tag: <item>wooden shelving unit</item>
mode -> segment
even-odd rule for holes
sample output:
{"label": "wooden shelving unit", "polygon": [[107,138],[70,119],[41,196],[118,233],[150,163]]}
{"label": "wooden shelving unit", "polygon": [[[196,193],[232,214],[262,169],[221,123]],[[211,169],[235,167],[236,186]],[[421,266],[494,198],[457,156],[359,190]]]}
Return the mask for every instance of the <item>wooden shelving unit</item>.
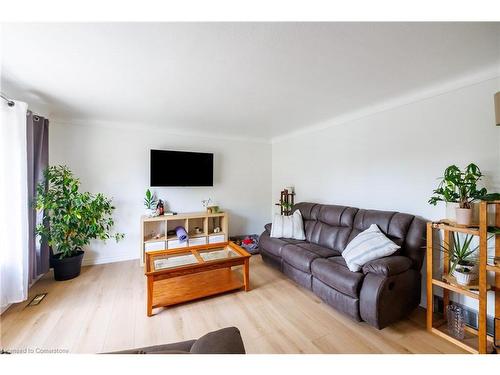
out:
{"label": "wooden shelving unit", "polygon": [[[427,222],[427,330],[440,336],[472,353],[486,354],[494,352],[493,340],[487,336],[487,293],[490,289],[495,291],[495,320],[500,319],[500,264],[488,264],[488,210],[489,206],[495,206],[495,226],[500,227],[500,201],[481,201],[480,206],[480,215],[479,226],[466,228],[440,223]],[[444,246],[453,242],[453,232],[462,233],[479,236],[479,275],[478,284],[474,286],[462,286],[453,282],[453,278],[445,277],[435,278],[433,270],[433,235],[436,230],[443,231]],[[462,340],[457,339],[448,334],[446,328],[446,313],[441,321],[434,320],[434,312],[433,299],[435,286],[443,288],[443,299],[444,311],[450,303],[450,292],[458,293],[477,300],[479,304],[478,315],[478,330],[466,326],[466,337]],[[449,275],[449,263],[448,254],[444,251],[442,275]],[[495,234],[495,259],[500,259],[500,234]],[[495,273],[495,284],[491,287],[487,282],[487,271]],[[500,338],[500,327],[494,326],[495,337]]]}
{"label": "wooden shelving unit", "polygon": [[[180,213],[176,215],[166,215],[153,217],[143,216],[141,218],[140,257],[143,266],[146,252],[152,251],[176,249],[189,246],[198,246],[208,244],[223,243],[228,241],[228,214],[224,212],[215,213],[199,212],[191,213]],[[176,235],[168,235],[169,231],[174,229],[178,226],[183,226],[187,232],[190,239],[186,242],[180,244]],[[200,233],[195,232],[195,227],[199,227],[201,231]],[[216,227],[220,228],[220,232],[213,232]]]}
{"label": "wooden shelving unit", "polygon": [[[274,205],[279,206],[280,206],[280,214],[283,215],[287,216],[291,215],[294,204],[295,193],[286,189],[284,189],[284,190],[280,192],[280,198],[279,202]],[[288,209],[283,206],[283,203],[287,205]]]}

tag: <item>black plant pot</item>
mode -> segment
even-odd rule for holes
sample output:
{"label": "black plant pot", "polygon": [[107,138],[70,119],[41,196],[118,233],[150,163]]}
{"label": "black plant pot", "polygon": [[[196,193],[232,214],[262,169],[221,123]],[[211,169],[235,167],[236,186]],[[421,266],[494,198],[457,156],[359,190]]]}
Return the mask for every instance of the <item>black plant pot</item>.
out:
{"label": "black plant pot", "polygon": [[54,277],[56,281],[62,281],[72,279],[76,277],[80,274],[82,261],[84,253],[83,251],[79,250],[75,256],[61,259],[59,259],[57,255],[54,255],[51,260],[52,265],[54,270]]}

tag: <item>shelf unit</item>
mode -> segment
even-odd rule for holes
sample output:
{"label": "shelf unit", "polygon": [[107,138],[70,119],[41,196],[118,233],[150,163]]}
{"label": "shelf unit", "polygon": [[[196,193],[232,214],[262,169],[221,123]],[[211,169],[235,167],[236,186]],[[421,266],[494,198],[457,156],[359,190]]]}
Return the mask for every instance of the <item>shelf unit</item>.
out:
{"label": "shelf unit", "polygon": [[[288,216],[292,214],[292,209],[294,205],[294,202],[295,194],[293,191],[289,191],[286,189],[280,192],[280,201],[274,205],[279,206],[280,206],[280,214],[283,215]],[[287,205],[288,208],[284,208],[283,203]]]}
{"label": "shelf unit", "polygon": [[[228,242],[228,214],[224,212],[215,213],[199,212],[183,213],[175,215],[166,215],[154,217],[142,216],[141,219],[140,254],[141,264],[144,265],[145,253],[151,251],[175,249],[183,247]],[[175,229],[178,225],[185,228],[188,234],[189,240],[183,243],[179,242],[176,235],[168,235],[169,231]],[[213,232],[218,226],[222,230],[219,232]],[[201,232],[195,232],[195,227],[199,227]]]}
{"label": "shelf unit", "polygon": [[[488,264],[487,244],[488,238],[488,210],[489,206],[495,206],[495,226],[500,228],[500,201],[481,201],[479,209],[479,227],[459,227],[448,224],[427,222],[427,330],[440,336],[472,353],[484,354],[493,352],[493,341],[487,334],[487,293],[490,289],[495,291],[495,323],[500,319],[500,264]],[[453,232],[475,235],[479,237],[479,275],[478,284],[473,286],[462,286],[453,282],[453,278],[442,277],[435,279],[433,265],[433,235],[436,230],[443,231],[444,246],[451,244],[453,240]],[[479,304],[478,317],[478,330],[466,326],[466,337],[462,340],[457,339],[446,333],[446,313],[442,320],[436,322],[434,318],[434,287],[443,288],[443,298],[444,312],[450,303],[450,292],[458,293],[477,300]],[[443,252],[443,275],[449,275],[449,260],[447,252]],[[495,259],[500,259],[500,234],[495,234]],[[487,285],[487,271],[495,273],[495,282],[493,286]],[[500,328],[494,325],[495,338],[500,338]]]}

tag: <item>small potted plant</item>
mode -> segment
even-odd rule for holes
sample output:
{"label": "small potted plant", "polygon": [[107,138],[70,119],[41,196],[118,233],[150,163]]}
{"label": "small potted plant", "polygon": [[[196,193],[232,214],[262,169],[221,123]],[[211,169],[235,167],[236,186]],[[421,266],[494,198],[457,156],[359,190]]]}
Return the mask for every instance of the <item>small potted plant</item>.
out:
{"label": "small potted plant", "polygon": [[443,201],[449,203],[456,203],[459,205],[455,209],[455,218],[456,224],[467,226],[471,225],[472,221],[472,202],[476,200],[481,199],[487,195],[487,191],[485,188],[477,189],[477,183],[483,176],[479,168],[476,164],[471,163],[462,172],[457,166],[453,165],[446,168],[438,188],[433,191],[434,195],[430,198],[429,203],[435,205],[439,201]]}
{"label": "small potted plant", "polygon": [[119,233],[111,234],[111,230],[114,224],[112,216],[114,209],[110,199],[99,193],[95,195],[88,192],[79,192],[80,182],[66,166],[50,166],[44,172],[44,181],[37,185],[35,201],[35,207],[43,213],[43,222],[36,227],[35,233],[50,245],[51,253],[51,264],[54,269],[54,277],[57,281],[72,279],[80,274],[82,260],[84,254],[83,247],[89,245],[90,241],[95,239],[102,240],[113,238],[117,241],[123,238],[124,234]]}
{"label": "small potted plant", "polygon": [[145,208],[146,206],[146,215],[149,216],[155,216],[156,212],[156,208],[157,202],[156,194],[151,192],[148,188],[145,194],[144,203]]}
{"label": "small potted plant", "polygon": [[467,235],[461,240],[459,233],[453,233],[453,241],[451,244],[445,243],[446,246],[441,245],[442,251],[448,254],[449,262],[449,272],[456,280],[458,284],[466,286],[471,284],[471,282],[477,279],[478,273],[477,260],[476,253],[479,246],[471,247],[471,243],[473,239],[474,235]]}
{"label": "small potted plant", "polygon": [[286,216],[287,215],[290,213],[293,207],[292,204],[281,199],[279,203],[282,208],[282,209]]}

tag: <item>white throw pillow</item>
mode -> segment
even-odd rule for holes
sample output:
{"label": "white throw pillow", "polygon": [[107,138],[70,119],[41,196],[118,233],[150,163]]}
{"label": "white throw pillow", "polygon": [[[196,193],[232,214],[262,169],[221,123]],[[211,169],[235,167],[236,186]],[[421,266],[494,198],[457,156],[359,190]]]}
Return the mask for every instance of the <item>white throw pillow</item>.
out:
{"label": "white throw pillow", "polygon": [[356,272],[360,270],[365,263],[377,259],[390,255],[397,251],[400,247],[393,242],[384,235],[376,224],[372,224],[368,229],[362,232],[349,242],[342,254],[350,271]]}
{"label": "white throw pillow", "polygon": [[270,237],[277,238],[290,238],[300,240],[305,240],[305,235],[303,221],[300,211],[296,210],[293,214],[289,216],[285,216],[276,214],[273,219]]}

